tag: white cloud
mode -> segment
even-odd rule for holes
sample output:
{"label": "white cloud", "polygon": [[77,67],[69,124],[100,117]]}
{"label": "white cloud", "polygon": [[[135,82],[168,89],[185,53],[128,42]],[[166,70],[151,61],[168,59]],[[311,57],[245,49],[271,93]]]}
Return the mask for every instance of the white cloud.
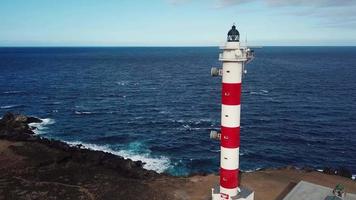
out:
{"label": "white cloud", "polygon": [[167,0],[170,4],[177,5],[191,1],[192,0]]}
{"label": "white cloud", "polygon": [[218,0],[219,4],[222,6],[227,6],[236,5],[249,2],[261,2],[265,3],[270,6],[294,6],[315,7],[324,7],[337,6],[341,6],[356,5],[356,1],[350,0]]}
{"label": "white cloud", "polygon": [[[271,8],[280,8],[282,13],[287,15],[304,16],[310,17],[318,20],[318,26],[330,27],[334,28],[341,27],[349,27],[356,24],[356,0],[216,0],[218,7],[221,8],[241,5],[242,4],[254,3],[258,3]],[[288,12],[284,12],[282,9],[286,7],[291,8],[292,12],[289,8]]]}
{"label": "white cloud", "polygon": [[[335,28],[339,26],[352,28],[354,27],[349,27],[356,24],[356,0],[206,0],[206,2],[211,3],[215,7],[221,9],[228,7],[232,7],[242,5],[247,5],[253,3],[260,4],[268,8],[273,8],[277,9],[278,13],[281,13],[285,15],[291,15],[303,17],[309,17],[312,19],[316,19],[318,22],[317,26],[331,27]],[[195,0],[165,0],[174,5],[178,4],[182,4],[194,1]],[[283,9],[288,7],[287,12]]]}

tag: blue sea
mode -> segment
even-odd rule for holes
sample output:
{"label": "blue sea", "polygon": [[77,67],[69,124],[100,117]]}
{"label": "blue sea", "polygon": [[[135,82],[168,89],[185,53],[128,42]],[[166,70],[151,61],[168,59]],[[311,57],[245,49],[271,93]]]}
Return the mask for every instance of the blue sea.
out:
{"label": "blue sea", "polygon": [[[219,128],[220,120],[220,100],[221,78],[210,78],[210,68],[222,65],[218,60],[219,49],[215,47],[141,47],[121,48],[0,48],[0,114],[10,111],[23,113],[44,119],[44,123],[32,125],[37,127],[36,133],[44,137],[62,140],[74,145],[82,144],[87,148],[106,151],[135,160],[141,160],[146,163],[145,168],[177,175],[185,175],[197,172],[217,172],[219,167],[219,142],[208,139],[210,130]],[[256,59],[246,67],[248,72],[243,79],[240,164],[241,169],[247,171],[270,167],[277,167],[289,165],[308,166],[320,169],[326,166],[333,167],[345,166],[356,173],[356,47],[265,47],[256,50]]]}

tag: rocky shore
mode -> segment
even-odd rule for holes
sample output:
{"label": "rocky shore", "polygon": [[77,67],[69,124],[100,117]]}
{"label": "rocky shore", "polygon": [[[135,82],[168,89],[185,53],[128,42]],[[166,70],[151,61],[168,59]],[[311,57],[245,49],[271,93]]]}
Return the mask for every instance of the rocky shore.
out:
{"label": "rocky shore", "polygon": [[[189,200],[202,199],[209,199],[212,186],[218,182],[218,175],[196,175],[188,177],[175,177],[165,174],[160,174],[143,168],[144,163],[134,161],[107,153],[85,149],[80,146],[70,146],[65,143],[40,137],[34,134],[33,129],[29,124],[42,122],[38,118],[6,113],[0,120],[0,200],[15,199],[99,199],[107,200],[114,199],[161,199],[185,199]],[[330,187],[334,186],[338,183],[342,183],[348,192],[356,193],[356,182],[347,177],[351,174],[345,169],[334,170],[326,167],[326,174],[309,169],[297,169],[293,167],[288,167],[281,169],[269,169],[248,173],[242,173],[242,184],[256,191],[256,200],[280,200],[299,180],[304,180]],[[344,177],[336,176],[335,172]]]}

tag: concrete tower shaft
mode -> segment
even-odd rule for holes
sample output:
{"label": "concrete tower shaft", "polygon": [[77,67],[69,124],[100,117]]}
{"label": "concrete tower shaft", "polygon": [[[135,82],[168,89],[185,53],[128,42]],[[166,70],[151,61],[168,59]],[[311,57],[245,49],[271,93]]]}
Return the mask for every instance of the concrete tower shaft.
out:
{"label": "concrete tower shaft", "polygon": [[[219,59],[222,63],[222,70],[212,69],[212,76],[213,75],[222,75],[221,110],[221,133],[215,133],[210,134],[221,141],[220,164],[220,182],[219,187],[212,189],[212,196],[213,200],[230,199],[244,199],[253,200],[253,192],[251,192],[246,196],[239,187],[239,160],[240,138],[240,126],[241,104],[242,75],[244,71],[244,65],[249,61],[253,59],[253,51],[246,47],[241,46],[239,40],[239,33],[234,25],[229,32],[227,41],[225,46],[221,47],[222,52],[219,56]],[[218,71],[220,73],[213,73]]]}

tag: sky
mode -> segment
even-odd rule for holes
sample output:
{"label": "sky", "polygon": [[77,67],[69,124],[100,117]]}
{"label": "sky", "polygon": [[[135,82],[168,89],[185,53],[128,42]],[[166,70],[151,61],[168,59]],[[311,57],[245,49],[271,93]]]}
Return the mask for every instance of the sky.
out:
{"label": "sky", "polygon": [[226,39],[226,35],[232,24],[235,22],[243,41],[247,40],[250,45],[271,46],[356,46],[356,0],[0,0],[0,46],[214,46],[223,44]]}

